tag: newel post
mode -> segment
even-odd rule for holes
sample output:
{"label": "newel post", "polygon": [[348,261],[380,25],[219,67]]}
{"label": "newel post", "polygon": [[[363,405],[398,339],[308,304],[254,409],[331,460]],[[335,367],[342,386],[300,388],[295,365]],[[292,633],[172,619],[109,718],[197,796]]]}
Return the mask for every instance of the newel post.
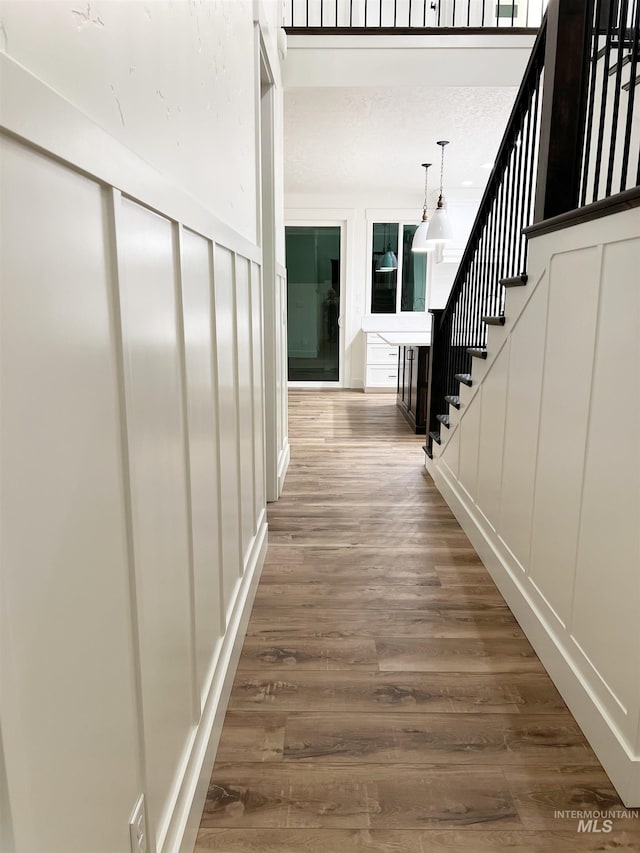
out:
{"label": "newel post", "polygon": [[591,39],[594,0],[550,0],[547,10],[547,24],[538,172],[535,203],[534,222],[539,222],[578,207],[587,100],[588,67]]}
{"label": "newel post", "polygon": [[426,424],[427,440],[429,432],[438,429],[439,423],[436,417],[442,405],[445,392],[441,386],[446,367],[446,350],[447,342],[444,335],[439,334],[441,319],[444,312],[442,308],[428,310],[432,317],[431,341],[429,359],[426,416]]}

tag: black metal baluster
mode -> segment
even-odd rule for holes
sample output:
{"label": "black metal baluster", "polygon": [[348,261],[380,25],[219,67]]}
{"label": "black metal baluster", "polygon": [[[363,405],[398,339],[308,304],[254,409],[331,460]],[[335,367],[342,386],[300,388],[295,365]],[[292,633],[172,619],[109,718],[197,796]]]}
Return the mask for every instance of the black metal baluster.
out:
{"label": "black metal baluster", "polygon": [[524,127],[525,113],[523,112],[520,119],[520,125],[515,144],[516,146],[516,162],[514,174],[514,212],[513,235],[512,258],[512,267],[515,273],[519,271],[521,239],[521,230],[523,226],[521,215],[521,199],[523,194],[522,179],[522,164],[524,157]]}
{"label": "black metal baluster", "polygon": [[470,14],[471,0],[468,0],[467,9],[467,27],[471,26],[470,25]]}
{"label": "black metal baluster", "polygon": [[[497,209],[495,195],[490,208],[488,218],[488,240],[486,264],[486,271],[487,293],[493,285],[493,281],[495,277],[494,254],[496,229],[497,225]],[[490,310],[488,313],[492,313]]]}
{"label": "black metal baluster", "polygon": [[[480,244],[481,246],[479,254],[480,272],[480,283],[483,295],[482,300],[485,305],[487,301],[487,294],[489,291],[489,277],[487,274],[487,244],[489,240],[489,221],[487,221],[482,231],[482,235],[480,238]],[[481,311],[480,323],[482,321],[482,315],[490,313],[487,311]]]}
{"label": "black metal baluster", "polygon": [[464,355],[467,344],[467,339],[469,320],[471,301],[471,290],[469,286],[467,270],[465,269],[462,280],[462,285],[461,292],[458,298],[458,309],[460,313],[460,328],[457,340],[457,365],[456,372],[461,373],[465,372],[464,367]]}
{"label": "black metal baluster", "polygon": [[[493,274],[492,257],[493,237],[495,229],[496,213],[493,205],[488,213],[486,227],[486,239],[487,245],[485,251],[484,263],[485,267],[484,278],[484,285],[488,294],[492,286]],[[489,310],[487,313],[491,313]]]}
{"label": "black metal baluster", "polygon": [[489,278],[487,269],[488,263],[488,248],[490,243],[491,223],[491,211],[485,221],[481,231],[481,238],[482,248],[480,254],[481,276],[482,287],[485,292],[488,292],[488,282]]}
{"label": "black metal baluster", "polygon": [[474,345],[476,332],[475,327],[475,315],[477,311],[478,297],[471,274],[471,261],[466,272],[466,284],[468,291],[468,301],[464,345],[464,350]]}
{"label": "black metal baluster", "polygon": [[606,106],[608,91],[608,69],[609,57],[611,49],[611,33],[613,22],[613,13],[615,4],[611,1],[609,9],[608,20],[603,58],[604,58],[604,68],[602,76],[602,86],[600,102],[600,110],[594,174],[593,201],[597,201],[599,187],[601,159],[602,150],[605,128],[606,110]]}
{"label": "black metal baluster", "polygon": [[[640,50],[640,0],[636,0],[631,37],[631,52],[628,100],[623,151],[623,157],[621,171],[620,191],[626,190],[626,186],[629,158],[636,85],[635,85],[638,63],[638,54]],[[640,173],[636,182],[640,184]]]}
{"label": "black metal baluster", "polygon": [[[529,178],[527,188],[527,218],[529,224],[533,221],[536,190],[536,179],[538,155],[538,132],[541,102],[540,96],[542,88],[542,81],[540,75],[534,92],[534,96],[531,113],[532,121],[532,141],[529,166]],[[526,269],[527,253],[527,245],[525,242],[525,247],[522,270]]]}
{"label": "black metal baluster", "polygon": [[518,179],[521,184],[520,203],[519,219],[520,223],[520,237],[518,245],[518,252],[516,264],[517,273],[521,273],[523,269],[524,243],[526,238],[521,230],[529,224],[528,213],[526,205],[527,193],[527,185],[528,161],[532,154],[530,149],[531,141],[530,136],[532,119],[531,112],[533,100],[533,93],[531,93],[523,118],[522,143],[522,154],[521,171]]}
{"label": "black metal baluster", "polygon": [[475,323],[476,329],[476,338],[477,342],[473,346],[481,346],[484,338],[484,324],[482,320],[483,311],[482,308],[484,297],[484,284],[482,275],[481,256],[483,248],[483,235],[481,230],[477,239],[472,265],[475,284],[478,296],[478,307],[476,311]]}
{"label": "black metal baluster", "polygon": [[624,53],[623,48],[625,39],[626,25],[626,19],[628,4],[628,0],[621,0],[620,11],[620,18],[618,30],[618,46],[615,79],[615,84],[613,108],[612,114],[608,169],[607,171],[606,194],[607,198],[611,193],[616,149],[618,116],[619,114],[620,98],[622,89],[622,73]]}
{"label": "black metal baluster", "polygon": [[412,25],[411,21],[412,17],[412,0],[409,0],[408,9],[408,26],[411,27]]}
{"label": "black metal baluster", "polygon": [[512,208],[513,166],[512,164],[514,149],[512,148],[507,159],[505,174],[505,194],[504,217],[503,265],[504,275],[509,276],[510,272],[511,238],[512,228],[512,220],[511,216]]}
{"label": "black metal baluster", "polygon": [[517,179],[517,169],[518,157],[520,146],[518,143],[519,134],[519,130],[514,140],[511,161],[511,189],[509,201],[509,239],[508,268],[514,276],[516,272],[515,267],[516,245],[518,230],[517,210],[519,186]]}
{"label": "black metal baluster", "polygon": [[502,170],[502,174],[500,179],[497,202],[497,229],[495,245],[495,259],[496,259],[494,280],[492,283],[492,293],[491,314],[495,313],[497,304],[497,290],[499,289],[496,283],[503,277],[503,240],[504,218],[504,199],[505,195],[504,180],[504,170]]}
{"label": "black metal baluster", "polygon": [[382,27],[382,16],[383,0],[380,0],[379,5],[379,27]]}
{"label": "black metal baluster", "polygon": [[456,13],[456,0],[453,0],[452,9],[452,26],[455,27]]}
{"label": "black metal baluster", "polygon": [[441,23],[441,0],[436,0],[438,5],[437,10],[437,26],[440,27]]}
{"label": "black metal baluster", "polygon": [[462,304],[462,298],[463,290],[461,289],[452,307],[453,311],[451,322],[451,347],[453,358],[449,370],[450,376],[455,376],[455,374],[460,372],[459,346],[462,334],[463,323]]}
{"label": "black metal baluster", "polygon": [[585,206],[588,187],[589,171],[591,156],[591,144],[595,102],[595,93],[597,77],[600,29],[599,25],[602,15],[602,0],[596,0],[592,14],[592,44],[589,74],[589,85],[587,99],[587,110],[585,128],[585,136],[583,150],[583,162],[581,176],[581,187],[580,202],[581,206]]}
{"label": "black metal baluster", "polygon": [[469,307],[469,312],[467,318],[467,336],[465,342],[465,347],[475,346],[478,334],[477,323],[477,316],[479,305],[480,294],[474,276],[473,255],[468,266],[466,278],[470,296]]}

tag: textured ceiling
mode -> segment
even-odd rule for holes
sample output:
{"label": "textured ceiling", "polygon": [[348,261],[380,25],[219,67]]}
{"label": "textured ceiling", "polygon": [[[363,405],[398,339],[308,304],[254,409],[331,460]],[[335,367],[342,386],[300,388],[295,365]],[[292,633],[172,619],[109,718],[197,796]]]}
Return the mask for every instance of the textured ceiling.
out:
{"label": "textured ceiling", "polygon": [[440,153],[436,140],[450,139],[445,156],[445,186],[450,188],[464,186],[483,187],[489,174],[482,165],[494,160],[517,91],[515,87],[404,87],[388,88],[320,88],[290,89],[285,92],[285,193],[368,193],[380,191],[380,206],[384,205],[384,193],[421,195],[425,176],[420,163],[433,162],[429,179],[430,193],[438,185]]}

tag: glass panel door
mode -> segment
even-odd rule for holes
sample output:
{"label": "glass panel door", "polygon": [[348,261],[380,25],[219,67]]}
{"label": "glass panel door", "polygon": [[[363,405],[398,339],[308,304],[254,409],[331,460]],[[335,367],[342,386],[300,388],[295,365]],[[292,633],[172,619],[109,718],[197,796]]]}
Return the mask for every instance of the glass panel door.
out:
{"label": "glass panel door", "polygon": [[339,364],[340,336],[339,332],[340,300],[340,226],[295,226],[285,227],[288,306],[288,381],[321,382],[339,382]]}

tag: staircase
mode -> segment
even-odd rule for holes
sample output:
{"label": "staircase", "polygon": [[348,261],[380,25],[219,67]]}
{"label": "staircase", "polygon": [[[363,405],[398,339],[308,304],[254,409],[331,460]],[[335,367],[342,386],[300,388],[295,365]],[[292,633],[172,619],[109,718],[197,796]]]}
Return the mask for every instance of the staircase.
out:
{"label": "staircase", "polygon": [[[433,447],[434,443],[440,446],[443,444],[442,425],[448,430],[454,425],[452,408],[458,412],[461,408],[465,393],[462,387],[457,395],[445,395],[444,399],[450,409],[445,413],[436,415],[436,419],[442,426],[437,430],[429,431],[430,442],[422,448],[429,457],[433,458],[434,452]],[[466,351],[471,357],[485,361],[492,349],[491,331],[487,328],[487,345],[483,347],[469,347]],[[526,272],[516,276],[501,279],[499,283],[502,288],[524,287],[527,283],[528,277]],[[483,316],[482,321],[485,326],[496,326],[502,330],[505,326],[506,320],[505,314]],[[466,374],[455,374],[453,378],[463,387],[473,388],[473,362],[471,372]]]}
{"label": "staircase", "polygon": [[640,203],[640,109],[634,113],[636,86],[640,79],[640,0],[553,0],[544,17],[445,309],[432,309],[433,321],[425,454],[432,460],[437,447],[441,449],[470,388],[485,371],[495,337],[508,332],[507,294],[510,290],[527,286],[527,235],[544,233],[565,226],[568,217],[584,222]]}

